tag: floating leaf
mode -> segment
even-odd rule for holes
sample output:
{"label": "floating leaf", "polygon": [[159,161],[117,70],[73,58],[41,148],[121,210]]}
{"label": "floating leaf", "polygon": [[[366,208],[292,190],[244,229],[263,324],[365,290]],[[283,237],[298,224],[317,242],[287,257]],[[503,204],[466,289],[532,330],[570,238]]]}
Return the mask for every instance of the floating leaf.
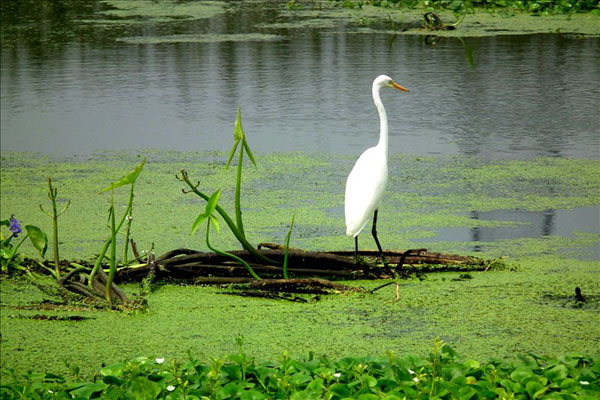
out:
{"label": "floating leaf", "polygon": [[32,244],[38,251],[43,258],[47,250],[48,244],[48,239],[47,234],[37,227],[32,225],[26,225],[25,228],[27,232]]}
{"label": "floating leaf", "polygon": [[116,188],[122,186],[135,183],[143,168],[145,164],[146,160],[144,159],[134,170],[119,180],[114,182],[110,185],[104,189],[100,191],[102,193]]}

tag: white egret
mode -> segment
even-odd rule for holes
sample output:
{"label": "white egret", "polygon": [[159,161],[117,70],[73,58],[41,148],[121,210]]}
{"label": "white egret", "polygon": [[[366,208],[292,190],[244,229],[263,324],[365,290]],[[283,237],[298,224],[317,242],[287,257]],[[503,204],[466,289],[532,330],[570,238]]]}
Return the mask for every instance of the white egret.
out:
{"label": "white egret", "polygon": [[355,237],[355,255],[358,255],[358,236],[367,224],[372,214],[373,216],[372,234],[381,255],[384,253],[378,239],[376,227],[379,204],[387,183],[388,173],[387,161],[388,157],[388,125],[386,112],[380,97],[380,90],[387,87],[394,88],[407,92],[408,90],[396,83],[389,76],[381,75],[374,80],[372,87],[372,97],[380,117],[380,135],[378,144],[364,151],[355,164],[347,179],[345,194],[345,213],[346,235]]}

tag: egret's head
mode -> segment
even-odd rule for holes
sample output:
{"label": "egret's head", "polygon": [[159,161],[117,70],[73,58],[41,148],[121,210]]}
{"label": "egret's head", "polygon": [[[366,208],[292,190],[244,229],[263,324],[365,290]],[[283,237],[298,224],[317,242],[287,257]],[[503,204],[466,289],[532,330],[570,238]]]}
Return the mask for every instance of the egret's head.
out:
{"label": "egret's head", "polygon": [[390,87],[401,90],[406,92],[410,91],[393,81],[393,79],[386,75],[380,75],[374,80],[373,85],[373,89],[377,88],[378,90],[385,87]]}

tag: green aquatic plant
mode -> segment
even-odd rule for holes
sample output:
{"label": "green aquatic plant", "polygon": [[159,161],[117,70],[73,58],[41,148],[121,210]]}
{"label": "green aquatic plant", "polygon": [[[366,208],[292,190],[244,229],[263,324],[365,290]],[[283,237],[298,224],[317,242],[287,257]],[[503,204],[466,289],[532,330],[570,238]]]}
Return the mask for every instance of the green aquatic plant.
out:
{"label": "green aquatic plant", "polygon": [[284,246],[284,250],[283,271],[283,275],[284,279],[288,279],[287,269],[288,263],[289,250],[289,246],[291,235],[293,229],[295,217],[295,213],[292,217],[291,224],[290,222],[290,227],[286,236],[286,238]]}
{"label": "green aquatic plant", "polygon": [[205,220],[207,221],[206,236],[205,234],[207,247],[212,251],[222,256],[230,258],[244,266],[253,278],[260,281],[260,278],[253,270],[248,263],[247,263],[242,259],[230,253],[217,249],[210,244],[210,226],[213,225],[218,234],[220,231],[220,226],[217,217],[213,215],[218,203],[221,191],[220,189],[211,195],[207,202],[205,210],[203,213],[199,214],[192,227],[192,235]]}
{"label": "green aquatic plant", "polygon": [[41,204],[39,206],[41,211],[51,218],[52,218],[53,236],[53,250],[54,258],[55,276],[58,281],[60,278],[59,251],[58,230],[58,217],[62,215],[66,211],[70,205],[70,199],[67,203],[63,209],[59,212],[57,212],[56,200],[58,192],[57,188],[52,186],[52,181],[50,177],[48,177],[48,197],[52,204],[52,214],[44,210]]}
{"label": "green aquatic plant", "polygon": [[28,269],[21,265],[22,261],[18,255],[17,251],[24,242],[29,238],[31,243],[43,259],[47,249],[48,241],[46,233],[42,231],[39,227],[32,225],[25,225],[26,234],[22,237],[16,245],[12,243],[12,239],[17,239],[23,231],[20,223],[13,215],[8,219],[0,221],[0,226],[7,226],[10,233],[7,237],[0,230],[0,267],[2,272],[7,272],[11,269],[26,271]]}
{"label": "green aquatic plant", "polygon": [[[249,243],[245,236],[241,206],[241,193],[242,171],[244,150],[256,168],[256,163],[251,150],[247,142],[245,134],[242,127],[241,113],[241,109],[238,105],[236,120],[234,126],[234,143],[229,155],[225,168],[228,168],[239,145],[239,154],[236,179],[235,194],[235,223],[228,213],[215,203],[215,209],[222,217],[236,238],[246,250],[259,260],[270,265],[274,265],[278,266],[281,264],[269,258],[257,251],[253,245]],[[181,175],[176,175],[177,179],[186,183],[190,188],[190,190],[183,190],[184,193],[192,192],[201,197],[205,200],[209,202],[209,196],[198,190],[199,183],[193,184],[190,180],[187,171],[181,169]]]}
{"label": "green aquatic plant", "polygon": [[257,166],[253,155],[248,144],[243,130],[241,116],[241,108],[238,106],[236,119],[234,127],[234,144],[230,152],[225,168],[227,170],[239,145],[241,144],[239,154],[237,169],[235,192],[235,209],[237,226],[241,234],[245,237],[243,225],[241,206],[241,190],[242,170],[244,151],[245,150],[249,158],[255,167]]}
{"label": "green aquatic plant", "polygon": [[[131,211],[133,206],[134,192],[134,185],[142,170],[146,162],[145,158],[134,170],[120,179],[114,182],[107,187],[100,191],[100,193],[111,191],[111,198],[109,212],[110,234],[103,246],[88,279],[88,285],[92,287],[94,279],[103,261],[110,246],[110,265],[109,274],[106,286],[106,298],[109,303],[112,303],[111,294],[111,286],[115,275],[117,262],[116,259],[116,249],[117,235],[126,220],[128,221],[127,235],[126,239],[128,240],[131,218]],[[114,203],[114,190],[119,187],[131,184],[127,206],[118,224],[116,222]],[[129,242],[124,242],[126,248]],[[125,258],[127,253],[125,252]]]}
{"label": "green aquatic plant", "polygon": [[92,380],[87,381],[52,373],[13,374],[12,378],[2,382],[0,394],[3,398],[27,398],[46,399],[67,398],[88,399],[92,398],[113,399],[135,398],[154,399],[363,399],[596,399],[600,397],[600,358],[582,354],[572,353],[555,358],[533,355],[519,356],[513,361],[498,360],[482,361],[461,357],[447,344],[441,345],[433,359],[411,354],[397,355],[389,351],[386,357],[347,357],[339,359],[324,356],[316,357],[311,353],[308,357],[294,359],[285,351],[280,362],[259,362],[245,354],[242,348],[242,338],[237,338],[239,351],[224,358],[213,358],[209,365],[201,363],[189,353],[188,359],[181,362],[175,359],[167,360],[163,357],[140,357],[102,367]]}

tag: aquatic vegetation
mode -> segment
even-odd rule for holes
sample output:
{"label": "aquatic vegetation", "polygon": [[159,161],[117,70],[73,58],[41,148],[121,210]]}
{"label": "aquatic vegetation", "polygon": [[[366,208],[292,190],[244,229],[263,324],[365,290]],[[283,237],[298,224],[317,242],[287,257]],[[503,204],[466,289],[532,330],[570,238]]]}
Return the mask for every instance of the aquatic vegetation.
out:
{"label": "aquatic vegetation", "polygon": [[192,227],[192,234],[196,231],[200,224],[206,220],[207,224],[206,235],[205,233],[207,247],[214,252],[220,255],[230,258],[244,266],[253,278],[260,281],[260,278],[254,271],[250,265],[242,259],[228,252],[217,249],[210,244],[210,225],[214,226],[216,231],[220,231],[219,225],[217,217],[213,215],[219,199],[221,190],[219,189],[209,197],[206,206],[205,212],[200,214],[197,218]]}
{"label": "aquatic vegetation", "polygon": [[329,0],[338,4],[343,7],[352,8],[362,8],[364,4],[368,4],[379,7],[388,8],[401,7],[414,8],[418,7],[428,9],[449,9],[458,14],[471,13],[476,9],[483,9],[491,12],[500,10],[519,11],[523,11],[543,15],[555,13],[563,13],[584,12],[589,11],[600,14],[600,9],[597,2],[593,0],[547,0],[543,1],[537,0],[382,0]]}
{"label": "aquatic vegetation", "polygon": [[168,0],[157,1],[147,0],[104,0],[99,3],[109,6],[107,10],[100,11],[99,14],[113,17],[128,18],[132,17],[147,18],[169,18],[174,20],[182,18],[191,19],[198,19],[209,18],[220,14],[224,12],[225,2],[221,1],[183,2]]}
{"label": "aquatic vegetation", "polygon": [[58,231],[58,217],[62,215],[68,208],[70,204],[70,199],[61,211],[57,212],[56,202],[57,198],[58,192],[57,188],[53,187],[51,179],[49,176],[48,181],[48,197],[52,204],[52,214],[45,211],[41,204],[40,207],[41,211],[48,215],[52,220],[53,244],[54,261],[55,271],[55,276],[58,281],[60,278],[60,267]]}
{"label": "aquatic vegetation", "polygon": [[6,398],[21,396],[43,399],[64,398],[92,398],[119,399],[123,398],[166,399],[223,399],[230,398],[253,399],[339,399],[347,398],[374,399],[438,398],[443,399],[460,398],[479,399],[508,398],[591,399],[600,397],[600,357],[577,353],[571,353],[555,358],[533,354],[521,355],[514,361],[495,360],[483,361],[461,357],[452,347],[437,339],[428,357],[388,352],[387,356],[349,357],[334,359],[309,353],[308,357],[294,359],[285,351],[278,362],[258,362],[243,351],[243,338],[237,338],[239,351],[220,358],[213,358],[210,364],[200,362],[189,351],[187,360],[141,357],[102,367],[92,382],[50,373],[14,374],[10,383],[3,383],[0,392]]}
{"label": "aquatic vegetation", "polygon": [[[209,218],[209,225],[212,220],[214,225],[217,218],[211,215],[215,210],[221,215],[236,238],[243,247],[258,260],[270,265],[280,265],[277,262],[265,256],[256,250],[255,246],[249,243],[244,232],[244,227],[242,218],[241,201],[241,192],[242,170],[244,151],[256,167],[256,164],[253,154],[246,140],[241,121],[241,110],[238,105],[236,120],[234,126],[234,142],[224,169],[227,170],[236,151],[239,145],[240,152],[236,177],[235,190],[235,206],[236,222],[233,221],[226,211],[217,204],[220,194],[220,190],[216,191],[211,198],[198,189],[200,182],[193,184],[190,180],[187,171],[181,169],[181,175],[176,176],[178,180],[187,184],[190,190],[183,189],[183,193],[194,193],[201,197],[209,203],[214,202],[209,209],[208,204],[205,213],[198,216],[191,230],[195,231],[197,227],[204,219]],[[246,263],[242,261],[253,277],[258,278],[251,268]],[[233,255],[228,254],[229,258]],[[207,234],[210,224],[207,228]]]}
{"label": "aquatic vegetation", "polygon": [[[130,226],[132,219],[132,211],[134,195],[134,189],[135,183],[141,172],[147,160],[143,160],[134,170],[120,179],[112,183],[100,192],[111,191],[111,196],[109,212],[110,234],[104,245],[88,278],[88,285],[93,288],[94,279],[105,257],[109,246],[110,246],[110,268],[108,278],[105,286],[106,290],[106,299],[109,304],[112,304],[112,285],[116,271],[117,265],[116,249],[117,243],[117,235],[125,221],[127,220],[126,239],[124,246],[129,247],[129,238]],[[126,185],[130,185],[129,199],[125,210],[118,224],[116,224],[114,194],[114,189]],[[125,263],[127,258],[127,252],[125,249],[123,262]]]}
{"label": "aquatic vegetation", "polygon": [[9,219],[0,221],[0,226],[7,226],[10,233],[6,238],[0,230],[0,267],[1,272],[8,272],[15,270],[27,271],[27,268],[21,265],[23,260],[19,256],[17,252],[21,246],[28,238],[33,246],[42,258],[44,257],[47,249],[48,241],[46,233],[36,226],[32,225],[25,225],[26,234],[15,244],[11,243],[13,239],[17,239],[23,231],[20,223],[13,214]]}

